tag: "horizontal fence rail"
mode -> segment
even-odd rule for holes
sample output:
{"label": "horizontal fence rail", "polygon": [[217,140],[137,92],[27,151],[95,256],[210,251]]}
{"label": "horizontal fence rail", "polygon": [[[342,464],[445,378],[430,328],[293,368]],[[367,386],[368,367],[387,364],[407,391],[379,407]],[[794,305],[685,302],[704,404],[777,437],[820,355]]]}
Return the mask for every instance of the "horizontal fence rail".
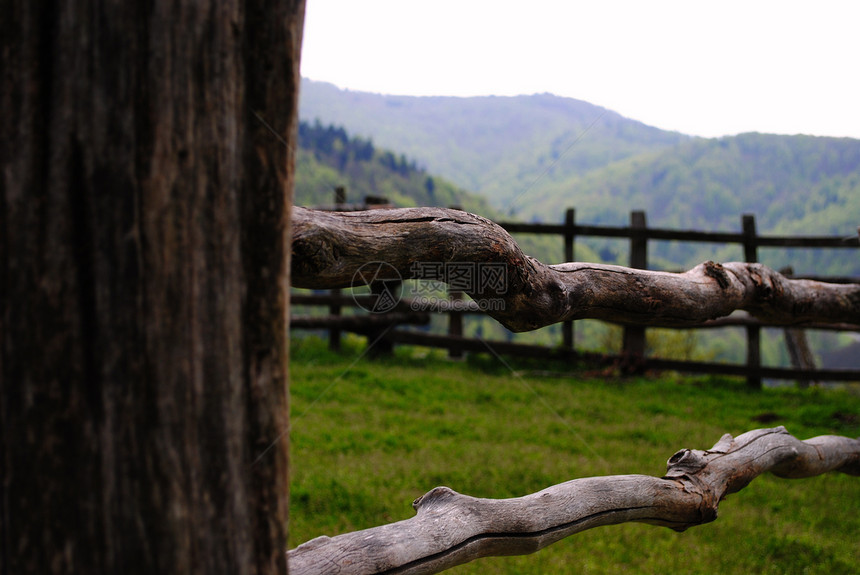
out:
{"label": "horizontal fence rail", "polygon": [[[747,358],[745,364],[732,364],[661,359],[645,356],[645,326],[625,326],[621,353],[605,355],[574,350],[574,322],[562,322],[562,341],[555,347],[485,340],[463,337],[463,319],[465,315],[483,313],[474,301],[462,300],[462,293],[449,289],[450,300],[403,299],[387,314],[341,315],[344,308],[371,308],[376,296],[345,296],[338,289],[327,293],[293,293],[293,306],[327,306],[330,314],[327,318],[294,317],[290,325],[297,329],[329,328],[330,347],[339,347],[341,330],[366,334],[384,351],[397,343],[448,349],[450,357],[461,357],[464,352],[483,352],[537,358],[554,358],[574,360],[600,365],[614,365],[626,371],[650,369],[743,376],[751,387],[760,387],[763,378],[795,380],[804,385],[812,381],[860,381],[860,370],[817,369],[802,329],[786,328],[786,340],[794,368],[768,367],[761,364],[761,330],[769,325],[742,314],[710,321],[700,325],[674,329],[709,329],[739,326],[746,329]],[[621,238],[630,239],[629,267],[639,269],[648,269],[648,242],[652,240],[741,244],[747,264],[758,262],[758,247],[853,249],[860,247],[860,228],[856,236],[762,236],[757,233],[754,215],[742,215],[740,232],[714,232],[652,228],[647,226],[645,212],[632,212],[629,227],[575,224],[575,210],[567,209],[563,224],[498,222],[508,233],[554,235],[563,237],[565,261],[574,261],[575,239],[587,237]],[[398,324],[427,325],[430,313],[448,314],[448,335],[395,329]],[[784,274],[800,279],[811,279],[833,283],[860,283],[860,277],[793,276],[790,270],[781,270]],[[803,327],[807,329],[860,332],[860,326],[849,324],[810,324]],[[338,209],[344,204],[339,196]],[[366,324],[356,317],[368,319]]]}
{"label": "horizontal fence rail", "polygon": [[[629,227],[569,224],[546,224],[511,222],[496,222],[510,233],[521,233],[551,235],[562,235],[571,234],[575,236],[617,238],[643,237],[650,240],[681,241],[703,243],[731,243],[746,244],[751,240],[741,232],[712,232],[688,230],[678,230],[655,228],[634,229]],[[841,237],[827,236],[762,236],[758,235],[751,238],[754,245],[762,247],[819,248],[860,248],[860,239],[856,236]]]}
{"label": "horizontal fence rail", "polygon": [[[860,370],[836,369],[803,369],[746,365],[643,357],[634,359],[625,354],[605,354],[575,350],[561,346],[551,346],[472,338],[454,334],[436,334],[418,331],[391,329],[383,336],[391,343],[428,347],[447,350],[457,358],[465,352],[498,354],[528,358],[577,361],[596,366],[615,366],[628,371],[645,370],[664,370],[748,377],[791,380],[844,381],[860,381]],[[298,316],[291,319],[291,327],[299,329],[335,329],[366,335],[373,330],[373,325],[426,325],[420,314],[427,313],[423,310],[416,312],[393,312],[379,316],[381,320],[372,320],[363,325],[360,320],[375,317],[369,314],[357,316],[343,316],[340,323],[330,316],[314,318]],[[674,328],[692,330],[731,327],[783,327],[764,324],[755,319],[743,316],[719,319],[697,326]],[[292,299],[293,305],[327,305],[327,296],[323,294],[306,295],[297,293]],[[810,324],[809,329],[860,332],[860,326],[849,324]],[[447,314],[482,314],[475,304],[473,311],[455,312],[438,309],[426,311]],[[346,306],[350,298],[342,296],[335,300]]]}

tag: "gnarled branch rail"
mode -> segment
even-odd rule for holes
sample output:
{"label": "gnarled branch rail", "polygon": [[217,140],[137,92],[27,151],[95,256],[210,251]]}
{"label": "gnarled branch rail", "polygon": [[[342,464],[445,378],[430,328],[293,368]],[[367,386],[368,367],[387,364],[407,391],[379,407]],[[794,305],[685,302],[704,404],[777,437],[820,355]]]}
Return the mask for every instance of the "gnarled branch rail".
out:
{"label": "gnarled branch rail", "polygon": [[634,521],[666,526],[678,531],[715,520],[719,503],[726,495],[740,490],[765,471],[786,478],[808,477],[834,471],[860,476],[860,440],[836,436],[821,436],[799,442],[782,427],[749,431],[735,438],[726,434],[708,451],[684,449],[669,458],[667,475],[661,478],[639,475],[608,476],[572,480],[520,498],[494,500],[469,497],[439,486],[412,503],[418,514],[411,519],[331,538],[319,536],[288,553],[290,573],[301,575],[332,573],[347,575],[436,573],[484,556],[529,554],[572,534],[599,526]]}
{"label": "gnarled branch rail", "polygon": [[860,323],[860,284],[831,284],[807,280],[791,280],[761,264],[705,262],[684,273],[655,272],[602,264],[576,263],[546,265],[524,254],[510,235],[498,225],[482,217],[458,210],[435,208],[386,209],[363,212],[326,212],[293,208],[292,283],[295,287],[318,288],[348,287],[361,277],[358,270],[370,261],[389,263],[389,276],[381,275],[375,279],[420,278],[421,263],[479,262],[504,265],[505,281],[467,292],[475,301],[503,299],[504,306],[488,306],[488,314],[512,331],[528,331],[561,321],[590,318],[653,326],[694,325],[743,309],[766,321],[783,325],[823,322]]}

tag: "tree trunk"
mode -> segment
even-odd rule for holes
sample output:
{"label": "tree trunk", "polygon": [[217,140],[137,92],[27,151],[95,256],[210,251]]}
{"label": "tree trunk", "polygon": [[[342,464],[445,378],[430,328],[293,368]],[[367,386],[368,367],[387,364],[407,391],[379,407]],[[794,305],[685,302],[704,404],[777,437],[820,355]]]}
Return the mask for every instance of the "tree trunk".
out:
{"label": "tree trunk", "polygon": [[23,0],[4,3],[2,26],[2,169],[0,211],[0,573],[270,573],[286,571],[288,476],[288,335],[289,229],[294,157],[279,139],[295,142],[299,58],[304,7],[301,0],[261,2],[52,2]]}

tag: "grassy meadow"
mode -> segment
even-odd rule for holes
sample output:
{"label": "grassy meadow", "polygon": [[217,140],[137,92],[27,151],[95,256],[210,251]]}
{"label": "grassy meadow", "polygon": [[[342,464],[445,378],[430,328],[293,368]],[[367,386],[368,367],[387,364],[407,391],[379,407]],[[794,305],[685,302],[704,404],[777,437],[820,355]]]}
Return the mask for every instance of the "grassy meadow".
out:
{"label": "grassy meadow", "polygon": [[[497,498],[521,496],[573,478],[634,473],[662,476],[666,460],[680,448],[708,449],[726,432],[736,435],[752,429],[783,425],[800,440],[825,433],[860,437],[860,394],[850,390],[747,389],[741,380],[661,374],[646,377],[620,378],[579,371],[573,366],[517,361],[478,354],[460,362],[449,361],[438,351],[400,347],[392,358],[372,360],[363,355],[364,340],[347,338],[342,352],[331,353],[319,338],[293,338],[291,354],[291,469],[290,548],[320,535],[334,535],[413,517],[412,500],[440,484],[470,496]],[[707,573],[839,574],[860,573],[860,477],[832,474],[809,479],[783,480],[766,474],[721,503],[719,519],[679,534],[666,528],[634,523],[596,528],[570,537],[530,556],[486,558],[447,571],[453,574],[657,573],[662,572]]]}

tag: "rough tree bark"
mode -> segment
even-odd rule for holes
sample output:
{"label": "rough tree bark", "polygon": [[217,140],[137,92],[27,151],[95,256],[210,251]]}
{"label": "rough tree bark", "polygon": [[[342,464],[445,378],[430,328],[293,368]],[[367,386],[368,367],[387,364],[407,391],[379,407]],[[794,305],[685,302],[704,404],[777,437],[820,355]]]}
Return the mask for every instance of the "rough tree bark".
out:
{"label": "rough tree bark", "polygon": [[0,196],[0,573],[273,573],[286,571],[287,494],[288,352],[289,209],[293,175],[292,154],[271,131],[288,142],[295,142],[299,57],[304,7],[302,0],[171,2],[131,2],[13,0],[2,5],[2,174]]}
{"label": "rough tree bark", "polygon": [[683,274],[632,269],[618,266],[585,263],[543,264],[524,254],[505,230],[485,218],[454,209],[419,208],[349,212],[319,212],[296,207],[293,214],[293,286],[311,288],[347,287],[363,276],[355,274],[367,261],[387,262],[379,269],[406,279],[420,277],[421,267],[414,263],[476,262],[502,264],[507,274],[498,290],[494,285],[482,285],[468,294],[477,301],[502,298],[504,306],[486,306],[489,314],[512,331],[530,331],[560,321],[589,318],[655,326],[695,325],[742,309],[771,323],[790,325],[808,322],[837,322],[860,323],[860,284],[830,284],[806,280],[791,280],[760,264],[706,262]]}
{"label": "rough tree bark", "polygon": [[497,500],[470,497],[440,486],[414,501],[417,516],[407,520],[333,537],[318,537],[290,551],[290,566],[294,575],[337,573],[344,575],[366,575],[377,574],[424,575],[439,572],[483,556],[530,554],[567,536],[599,526],[634,521],[669,527],[678,531],[715,520],[720,500],[748,485],[757,476],[767,471],[784,478],[808,477],[834,471],[860,476],[860,440],[834,436],[822,436],[799,442],[782,427],[750,431],[735,438],[727,434],[708,451],[683,449],[669,459],[667,475],[661,478],[639,475],[608,476],[572,480],[523,497]]}

